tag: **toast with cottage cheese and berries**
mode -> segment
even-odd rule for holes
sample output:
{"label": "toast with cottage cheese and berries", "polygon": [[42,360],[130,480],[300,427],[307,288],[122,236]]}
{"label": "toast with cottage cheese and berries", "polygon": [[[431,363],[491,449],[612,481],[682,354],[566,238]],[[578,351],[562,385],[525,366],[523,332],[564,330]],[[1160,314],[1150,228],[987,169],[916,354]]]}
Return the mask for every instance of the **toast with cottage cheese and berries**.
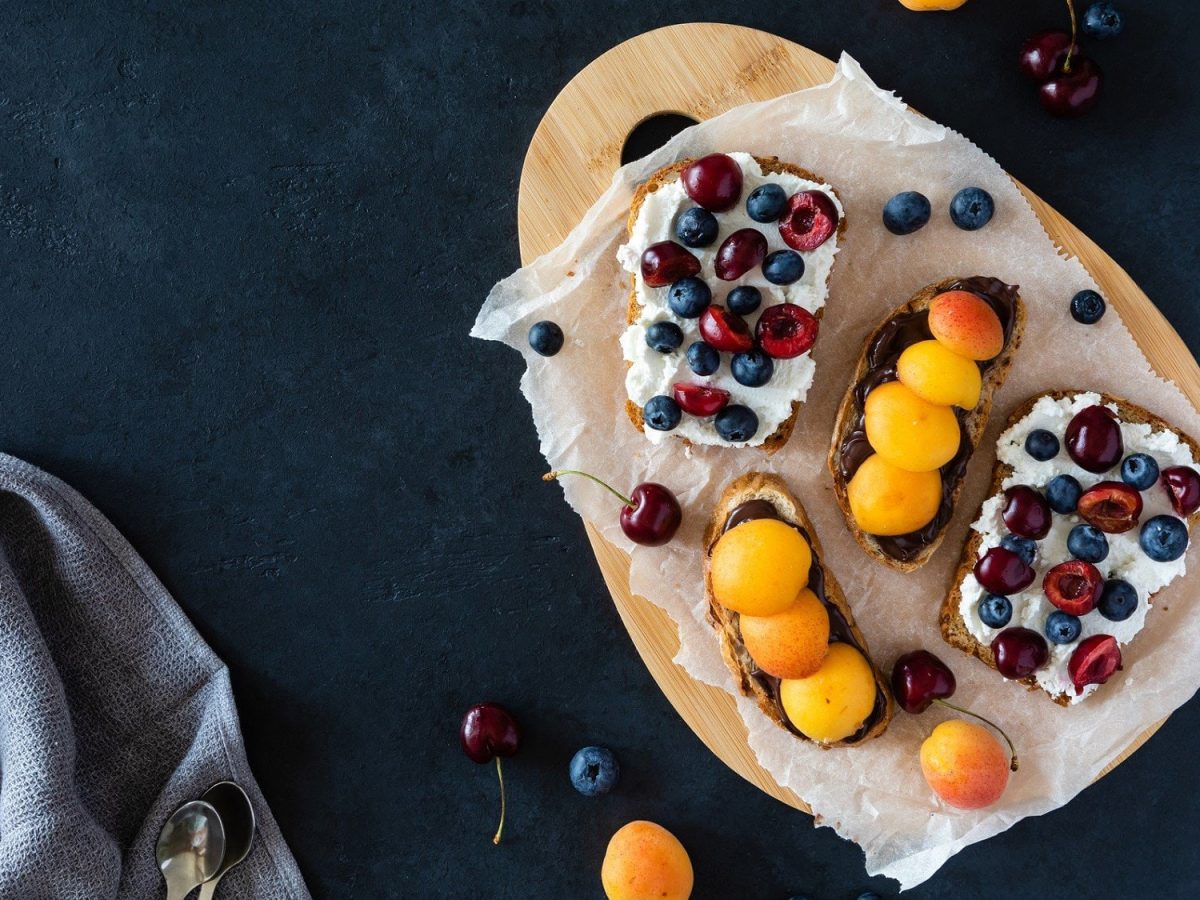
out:
{"label": "toast with cottage cheese and berries", "polygon": [[631,279],[621,348],[627,367],[627,414],[634,425],[656,444],[673,435],[695,445],[759,447],[771,455],[787,442],[816,370],[811,354],[826,301],[830,274],[847,219],[835,190],[810,171],[772,157],[717,153],[697,159],[685,159],[657,171],[638,189],[631,204],[626,240],[617,257]]}

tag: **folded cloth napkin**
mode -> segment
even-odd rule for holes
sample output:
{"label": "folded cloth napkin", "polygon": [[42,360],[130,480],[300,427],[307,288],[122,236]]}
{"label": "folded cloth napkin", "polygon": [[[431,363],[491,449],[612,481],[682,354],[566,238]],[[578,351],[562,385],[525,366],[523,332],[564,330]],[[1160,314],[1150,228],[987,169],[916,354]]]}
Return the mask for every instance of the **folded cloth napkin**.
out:
{"label": "folded cloth napkin", "polygon": [[258,830],[251,854],[221,880],[218,898],[309,898],[303,880],[252,775],[245,756],[226,667],[206,645],[163,586],[111,524],[69,486],[20,460],[0,453],[0,898],[63,900],[70,898],[152,898],[166,895],[155,859],[155,845],[162,825],[175,806],[198,797],[214,782],[233,779],[245,789],[256,811]]}

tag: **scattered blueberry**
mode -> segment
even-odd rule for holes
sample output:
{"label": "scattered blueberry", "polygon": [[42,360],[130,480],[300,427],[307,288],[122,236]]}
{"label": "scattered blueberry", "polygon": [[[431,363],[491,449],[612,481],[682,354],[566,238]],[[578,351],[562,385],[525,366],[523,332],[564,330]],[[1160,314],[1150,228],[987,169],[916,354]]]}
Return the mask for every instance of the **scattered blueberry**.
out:
{"label": "scattered blueberry", "polygon": [[1136,591],[1129,583],[1119,579],[1113,579],[1106,581],[1096,607],[1102,616],[1108,620],[1116,622],[1123,621],[1129,618],[1137,608],[1138,600]]}
{"label": "scattered blueberry", "polygon": [[873,891],[866,891],[859,895],[858,900],[882,900],[879,894]]}
{"label": "scattered blueberry", "polygon": [[932,212],[929,199],[914,190],[897,194],[887,201],[883,210],[883,223],[890,232],[899,235],[908,235],[918,230],[928,223]]}
{"label": "scattered blueberry", "polygon": [[1035,429],[1028,434],[1024,445],[1027,453],[1037,461],[1047,461],[1053,458],[1059,453],[1060,443],[1057,437],[1050,431],[1043,429]]}
{"label": "scattered blueberry", "polygon": [[1137,453],[1131,455],[1124,460],[1121,467],[1121,478],[1127,484],[1140,491],[1145,491],[1154,485],[1159,477],[1159,466],[1152,456],[1142,453]]}
{"label": "scattered blueberry", "polygon": [[1147,521],[1142,527],[1139,538],[1140,545],[1145,553],[1153,560],[1161,562],[1169,562],[1180,558],[1188,547],[1188,532],[1186,524],[1182,520],[1170,515],[1158,515]]}
{"label": "scattered blueberry", "polygon": [[1027,565],[1032,565],[1036,555],[1037,543],[1032,539],[1010,534],[1002,540],[1001,546],[1021,557]]}
{"label": "scattered blueberry", "polygon": [[615,786],[619,778],[619,766],[615,756],[610,750],[602,747],[590,746],[578,750],[569,763],[569,772],[571,783],[578,792],[586,796],[595,796],[607,793]]}
{"label": "scattered blueberry", "polygon": [[700,207],[693,207],[684,211],[678,218],[676,222],[676,235],[685,246],[695,248],[704,247],[713,243],[717,238],[719,227],[716,217],[713,213]]}
{"label": "scattered blueberry", "polygon": [[659,431],[669,431],[673,429],[679,424],[682,414],[680,407],[672,397],[665,395],[657,395],[650,399],[643,408],[643,418],[646,426]]}
{"label": "scattered blueberry", "polygon": [[1082,324],[1091,325],[1099,321],[1106,311],[1106,304],[1101,295],[1091,289],[1078,292],[1072,299],[1070,306],[1071,314],[1076,321]]}
{"label": "scattered blueberry", "polygon": [[769,381],[773,373],[773,360],[757,347],[748,351],[734,355],[731,362],[731,371],[735,380],[740,384],[749,387],[760,387]]}
{"label": "scattered blueberry", "polygon": [[564,342],[564,334],[560,327],[552,321],[544,320],[534,323],[531,327],[528,334],[528,340],[531,347],[539,354],[546,357],[552,357],[560,351]]}
{"label": "scattered blueberry", "polygon": [[1099,39],[1106,39],[1119,35],[1123,29],[1123,15],[1109,2],[1098,2],[1093,4],[1085,11],[1082,22],[1082,29],[1087,35]]}
{"label": "scattered blueberry", "polygon": [[1057,610],[1048,616],[1044,630],[1047,637],[1054,644],[1068,644],[1073,642],[1079,637],[1081,630],[1081,623],[1078,617]]}
{"label": "scattered blueberry", "polygon": [[1045,492],[1048,504],[1052,510],[1061,514],[1069,514],[1075,511],[1082,493],[1082,488],[1079,482],[1072,476],[1064,474],[1055,477],[1047,485]]}
{"label": "scattered blueberry", "polygon": [[682,318],[698,318],[711,302],[712,297],[711,290],[706,282],[700,278],[692,276],[683,278],[673,283],[668,290],[668,305],[673,312]]}
{"label": "scattered blueberry", "polygon": [[647,344],[650,348],[662,353],[667,353],[676,350],[683,344],[683,333],[679,326],[671,322],[661,321],[652,324],[646,329],[645,338]]}
{"label": "scattered blueberry", "polygon": [[978,187],[968,187],[957,192],[950,203],[950,215],[954,224],[961,229],[971,231],[981,229],[992,219],[994,212],[994,200],[988,192]]}
{"label": "scattered blueberry", "polygon": [[763,275],[770,283],[778,285],[788,285],[796,282],[803,276],[805,268],[804,259],[794,250],[786,249],[773,252],[766,256],[762,264]]}
{"label": "scattered blueberry", "polygon": [[753,286],[744,285],[735,288],[729,293],[726,299],[727,308],[738,315],[745,316],[753,312],[759,308],[762,298],[761,292]]}
{"label": "scattered blueberry", "polygon": [[720,354],[715,348],[703,341],[698,341],[691,344],[687,351],[687,358],[689,366],[696,375],[706,376],[715,373],[720,366]]}
{"label": "scattered blueberry", "polygon": [[777,221],[787,201],[787,194],[779,184],[769,183],[760,186],[750,193],[746,202],[746,210],[750,218],[759,223],[767,223]]}
{"label": "scattered blueberry", "polygon": [[1104,533],[1094,526],[1087,524],[1080,524],[1073,527],[1068,535],[1067,547],[1072,556],[1084,562],[1095,563],[1102,561],[1107,557],[1109,550],[1107,539]]}
{"label": "scattered blueberry", "polygon": [[735,404],[724,407],[715,417],[714,424],[719,435],[726,441],[739,443],[748,441],[755,435],[759,424],[757,415],[750,409],[742,405]]}
{"label": "scattered blueberry", "polygon": [[978,610],[981,621],[986,625],[992,628],[1003,628],[1010,622],[1012,614],[1012,607],[1011,602],[1007,597],[994,594],[986,594],[980,601]]}

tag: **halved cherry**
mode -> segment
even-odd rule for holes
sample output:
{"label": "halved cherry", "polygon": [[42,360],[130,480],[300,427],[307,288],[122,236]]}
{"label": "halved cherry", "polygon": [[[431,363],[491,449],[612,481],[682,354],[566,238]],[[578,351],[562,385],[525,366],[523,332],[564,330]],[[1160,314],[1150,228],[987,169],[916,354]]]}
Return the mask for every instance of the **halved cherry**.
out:
{"label": "halved cherry", "polygon": [[647,285],[653,287],[665,287],[683,278],[698,275],[702,268],[699,259],[680,244],[668,240],[652,244],[644,250],[641,259],[641,275]]}
{"label": "halved cherry", "polygon": [[1119,645],[1113,636],[1098,634],[1083,640],[1074,651],[1068,664],[1068,672],[1077,694],[1081,694],[1086,686],[1093,684],[1103,684],[1121,667],[1122,659]]}
{"label": "halved cherry", "polygon": [[732,208],[740,200],[743,184],[743,173],[736,160],[726,154],[714,153],[696,160],[685,167],[680,176],[686,193],[698,205],[714,212],[721,212]]}
{"label": "halved cherry", "polygon": [[1116,534],[1128,531],[1136,526],[1143,509],[1143,501],[1139,492],[1133,487],[1122,482],[1102,481],[1085,491],[1080,498],[1077,511],[1082,518],[1105,533]]}
{"label": "halved cherry", "polygon": [[1043,580],[1043,590],[1050,602],[1058,609],[1071,615],[1082,616],[1093,610],[1102,592],[1104,583],[1102,575],[1096,567],[1090,563],[1079,560],[1071,560],[1055,566],[1048,571]]}
{"label": "halved cherry", "polygon": [[676,383],[673,389],[673,398],[682,410],[694,416],[701,417],[706,417],[714,415],[727,405],[731,396],[729,392],[719,388],[687,383]]}
{"label": "halved cherry", "polygon": [[720,246],[714,261],[714,271],[718,278],[727,281],[733,281],[762,264],[768,249],[767,240],[761,232],[752,228],[744,228],[731,233]]}
{"label": "halved cherry", "polygon": [[1019,555],[1003,547],[992,547],[975,565],[974,574],[981,586],[990,593],[1006,596],[1018,593],[1034,582],[1035,572]]}
{"label": "halved cherry", "polygon": [[1190,467],[1177,466],[1163,469],[1160,479],[1170,498],[1171,505],[1176,514],[1182,517],[1190,516],[1200,508],[1200,474]]}
{"label": "halved cherry", "polygon": [[750,350],[753,346],[754,342],[748,326],[742,318],[717,304],[710,304],[700,316],[698,327],[701,335],[706,342],[719,351],[739,353]]}
{"label": "halved cherry", "polygon": [[796,193],[790,197],[780,220],[779,229],[784,242],[790,247],[798,251],[811,251],[820,246],[834,234],[839,222],[839,213],[831,198],[821,191],[811,190]]}
{"label": "halved cherry", "polygon": [[755,334],[761,348],[770,357],[782,359],[794,358],[808,352],[814,345],[818,335],[819,323],[813,314],[804,308],[792,303],[782,303],[767,307],[762,313],[756,325]]}
{"label": "halved cherry", "polygon": [[1023,537],[1040,540],[1047,535],[1051,527],[1052,513],[1044,496],[1034,489],[1026,485],[1017,485],[1007,489],[1004,493],[1003,521],[1012,533]]}

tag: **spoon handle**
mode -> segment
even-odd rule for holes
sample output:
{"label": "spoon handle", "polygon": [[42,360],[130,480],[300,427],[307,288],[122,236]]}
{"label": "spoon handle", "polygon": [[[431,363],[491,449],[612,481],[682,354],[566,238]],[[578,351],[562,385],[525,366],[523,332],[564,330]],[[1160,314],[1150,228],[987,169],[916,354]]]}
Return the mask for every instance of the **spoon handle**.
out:
{"label": "spoon handle", "polygon": [[220,875],[211,880],[202,884],[198,900],[212,900],[215,894],[217,884],[220,879]]}

